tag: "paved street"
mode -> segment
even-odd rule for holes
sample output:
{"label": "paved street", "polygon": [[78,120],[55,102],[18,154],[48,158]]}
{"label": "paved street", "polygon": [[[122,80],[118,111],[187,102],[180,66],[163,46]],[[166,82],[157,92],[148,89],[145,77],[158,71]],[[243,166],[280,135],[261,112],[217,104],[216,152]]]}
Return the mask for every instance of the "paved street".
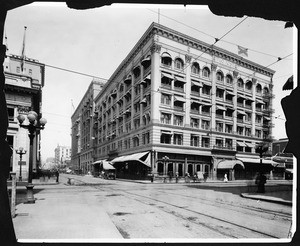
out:
{"label": "paved street", "polygon": [[[188,187],[183,183],[179,184],[161,183],[140,183],[115,180],[106,180],[90,177],[83,177],[77,180],[74,174],[75,185],[67,185],[67,175],[60,175],[60,185],[35,185],[36,204],[19,204],[16,211],[17,215],[14,219],[14,223],[17,237],[20,241],[35,239],[45,240],[50,239],[94,239],[99,241],[133,239],[158,239],[162,240],[191,239],[195,240],[208,239],[270,239],[287,238],[290,230],[292,218],[292,206],[244,198],[237,192],[232,192],[228,189],[223,190],[212,188],[202,188],[200,184],[194,184]],[[90,184],[84,185],[84,181]]]}

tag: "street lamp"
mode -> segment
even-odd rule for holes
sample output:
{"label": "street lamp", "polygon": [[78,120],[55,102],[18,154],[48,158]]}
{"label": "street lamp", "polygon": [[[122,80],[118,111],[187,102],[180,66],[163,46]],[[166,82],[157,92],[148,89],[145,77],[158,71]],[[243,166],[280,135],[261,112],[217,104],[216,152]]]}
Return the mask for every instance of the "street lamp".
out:
{"label": "street lamp", "polygon": [[19,161],[20,169],[19,181],[22,181],[22,157],[25,153],[26,154],[27,151],[26,150],[25,151],[23,147],[19,147],[18,151],[17,149],[16,152],[20,157],[20,163]]}
{"label": "street lamp", "polygon": [[38,121],[38,114],[34,111],[29,111],[27,115],[27,118],[29,122],[29,124],[25,125],[22,123],[26,120],[24,115],[18,115],[17,119],[18,119],[20,127],[27,129],[29,133],[28,135],[30,139],[29,164],[28,179],[28,183],[26,187],[27,189],[27,203],[35,203],[33,192],[32,178],[33,176],[32,172],[33,166],[34,151],[33,150],[33,142],[35,135],[35,133],[39,130],[43,130],[45,125],[48,121],[44,118],[40,118]]}

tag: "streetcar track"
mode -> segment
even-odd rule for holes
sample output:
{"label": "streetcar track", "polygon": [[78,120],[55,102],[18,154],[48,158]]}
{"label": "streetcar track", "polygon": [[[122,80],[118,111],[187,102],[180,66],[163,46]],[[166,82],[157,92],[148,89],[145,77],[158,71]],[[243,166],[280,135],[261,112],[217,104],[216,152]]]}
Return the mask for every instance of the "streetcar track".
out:
{"label": "streetcar track", "polygon": [[[167,202],[151,197],[146,196],[119,189],[116,190],[121,191],[130,195],[144,198],[161,203],[180,209],[184,210],[188,212],[203,216],[220,222],[234,226],[238,228],[241,228],[246,230],[252,232],[272,238],[279,239],[279,237],[251,228],[223,219],[210,215],[209,215],[196,211],[190,209],[185,206],[180,206]],[[161,210],[186,221],[199,225],[199,224],[207,228],[215,231],[216,229],[220,234],[234,238],[239,238],[223,231],[219,231],[220,227],[225,227],[221,226],[211,226],[206,223],[203,223],[199,221],[195,221],[189,220],[183,216],[177,213],[175,213],[171,211],[166,211],[165,207],[163,206],[155,205],[156,208]],[[131,197],[131,199],[133,199],[141,203],[151,206],[153,206],[153,201],[152,203],[146,202],[136,198]],[[93,188],[101,190],[100,187],[94,186],[92,186]]]}
{"label": "streetcar track", "polygon": [[[237,224],[235,222],[231,222],[220,218],[214,217],[216,216],[209,215],[196,211],[180,206],[167,202],[141,195],[140,195],[126,191],[124,191],[125,193],[130,194],[135,196],[139,196],[145,198],[169,205],[183,210],[203,216],[225,223],[235,226],[239,228],[242,228],[252,232],[273,238],[279,239],[279,237],[253,229],[248,227]],[[211,229],[215,230],[216,228],[209,226],[206,225],[208,224],[202,223],[200,224],[202,225],[210,229]],[[150,204],[136,199],[134,199],[142,203],[149,205]],[[187,220],[186,218],[177,215],[177,217]],[[223,232],[217,231],[226,236],[226,233]],[[234,237],[234,236],[230,234],[229,236],[227,233],[227,236]],[[170,212],[170,214],[176,215],[175,214]],[[189,220],[188,220],[190,222],[194,222]],[[167,212],[164,210],[163,210],[163,211]],[[200,223],[195,223],[198,224]]]}
{"label": "streetcar track", "polygon": [[[215,205],[215,203],[217,203],[233,207],[233,208],[229,210],[235,210],[236,207],[241,208],[246,210],[246,212],[250,210],[257,212],[264,213],[266,213],[270,215],[279,216],[283,218],[284,219],[291,219],[291,214],[286,213],[282,212],[277,212],[272,210],[260,208],[254,208],[247,206],[240,205],[229,203],[224,201],[216,200],[213,202],[212,202],[209,200],[201,197],[201,202],[205,200],[208,202],[204,204],[211,205]],[[169,194],[173,194],[173,195],[185,197],[190,198],[196,198],[191,196],[175,193],[169,192]]]}

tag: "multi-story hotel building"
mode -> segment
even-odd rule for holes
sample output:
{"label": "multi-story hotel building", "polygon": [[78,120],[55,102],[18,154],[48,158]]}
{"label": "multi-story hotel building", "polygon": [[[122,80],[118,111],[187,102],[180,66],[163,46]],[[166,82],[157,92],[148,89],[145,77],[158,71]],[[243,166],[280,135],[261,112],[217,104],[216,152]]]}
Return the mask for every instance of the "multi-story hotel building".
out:
{"label": "multi-story hotel building", "polygon": [[62,166],[67,164],[71,159],[71,147],[67,146],[62,146],[58,145],[55,149],[54,151],[55,153],[55,164],[58,166]]}
{"label": "multi-story hotel building", "polygon": [[94,160],[93,150],[94,146],[93,125],[94,99],[102,89],[105,83],[103,80],[93,79],[88,88],[82,99],[71,117],[72,128],[71,131],[71,163],[70,167],[80,173],[86,173],[92,169],[91,165]]}
{"label": "multi-story hotel building", "polygon": [[[259,156],[255,151],[256,144],[270,139],[272,123],[272,77],[275,71],[253,62],[228,51],[206,43],[158,24],[153,23],[144,34],[113,74],[95,99],[94,123],[93,127],[96,146],[94,150],[95,160],[109,159],[117,169],[118,175],[139,176],[145,176],[149,170],[158,175],[165,175],[169,173],[183,175],[187,172],[191,175],[197,172],[207,173],[209,177],[214,179],[228,173],[230,179],[252,177],[259,167]],[[272,164],[266,161],[264,167]]]}
{"label": "multi-story hotel building", "polygon": [[[17,176],[21,175],[24,180],[26,180],[28,176],[30,143],[28,135],[28,130],[20,127],[17,117],[20,113],[26,115],[32,110],[38,113],[39,117],[41,117],[42,98],[42,88],[44,85],[45,65],[34,59],[27,58],[11,54],[7,56],[4,62],[5,88],[5,92],[9,122],[7,135],[7,139],[13,151],[11,162],[11,171],[17,172]],[[33,163],[33,170],[36,170],[40,164],[40,131],[36,131],[33,147],[34,154]],[[14,151],[21,147],[28,152],[22,158],[21,172],[19,164],[20,156]],[[25,122],[26,125],[29,122]]]}

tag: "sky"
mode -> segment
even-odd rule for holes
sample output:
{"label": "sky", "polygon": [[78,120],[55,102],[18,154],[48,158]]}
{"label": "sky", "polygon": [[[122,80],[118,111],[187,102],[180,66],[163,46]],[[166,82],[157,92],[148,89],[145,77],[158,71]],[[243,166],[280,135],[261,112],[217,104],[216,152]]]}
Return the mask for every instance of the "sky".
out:
{"label": "sky", "polygon": [[[200,6],[160,5],[134,5],[114,4],[110,6],[86,10],[78,10],[70,9],[63,3],[35,3],[11,10],[7,14],[5,25],[8,49],[11,54],[21,55],[21,50],[25,26],[27,25],[25,55],[46,65],[45,74],[45,85],[43,89],[42,113],[48,122],[42,133],[41,152],[43,160],[54,155],[54,150],[57,145],[71,146],[71,116],[87,89],[94,76],[108,79],[145,32],[152,22],[158,22],[163,25],[213,45],[215,38],[220,38],[225,35],[216,45],[237,54],[237,45],[248,48],[248,59],[264,66],[268,66],[273,63],[269,68],[276,71],[273,78],[275,99],[273,101],[274,114],[273,121],[275,125],[272,135],[277,139],[286,137],[285,126],[285,117],[280,104],[281,99],[291,93],[291,91],[283,91],[282,87],[295,70],[295,45],[296,28],[284,28],[285,22],[265,20],[261,18],[247,17],[240,18],[232,17],[222,17],[212,14],[207,7]],[[89,75],[85,76],[52,68],[51,66],[58,67]],[[285,58],[278,62],[278,57]],[[244,22],[238,24],[245,18]]]}

